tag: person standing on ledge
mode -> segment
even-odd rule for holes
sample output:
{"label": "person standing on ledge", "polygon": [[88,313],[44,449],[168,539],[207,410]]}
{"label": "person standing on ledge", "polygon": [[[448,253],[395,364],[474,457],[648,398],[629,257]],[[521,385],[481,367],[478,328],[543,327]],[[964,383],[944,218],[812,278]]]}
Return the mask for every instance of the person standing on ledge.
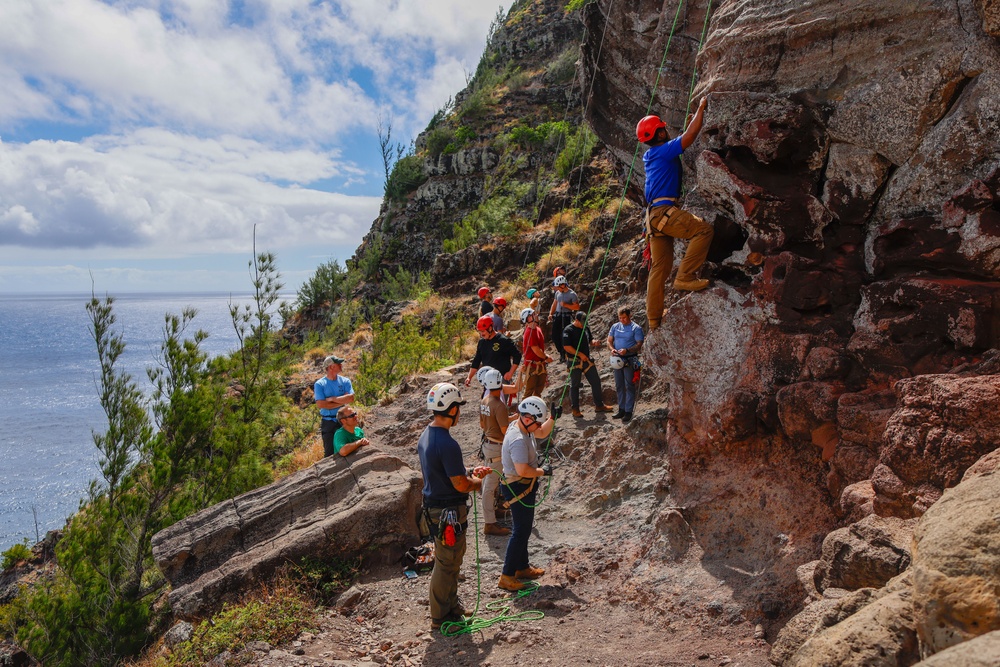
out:
{"label": "person standing on ledge", "polygon": [[696,291],[709,287],[709,280],[696,278],[696,274],[706,260],[713,235],[713,228],[700,218],[680,208],[677,204],[681,192],[682,178],[681,154],[693,144],[701,130],[707,98],[702,98],[694,115],[683,134],[671,140],[668,136],[665,123],[655,115],[646,116],[637,123],[636,133],[639,141],[649,146],[643,157],[646,177],[645,184],[646,211],[645,224],[651,259],[647,288],[646,312],[650,330],[654,330],[660,325],[664,306],[664,286],[672,268],[674,238],[689,239],[689,244],[672,287],[677,290]]}
{"label": "person standing on ledge", "polygon": [[322,419],[321,433],[324,449],[324,458],[334,454],[334,435],[341,426],[336,414],[340,408],[354,402],[354,392],[351,380],[338,374],[342,371],[344,359],[335,355],[325,357],[323,364],[326,375],[315,382],[314,387],[314,395],[315,403],[320,409]]}

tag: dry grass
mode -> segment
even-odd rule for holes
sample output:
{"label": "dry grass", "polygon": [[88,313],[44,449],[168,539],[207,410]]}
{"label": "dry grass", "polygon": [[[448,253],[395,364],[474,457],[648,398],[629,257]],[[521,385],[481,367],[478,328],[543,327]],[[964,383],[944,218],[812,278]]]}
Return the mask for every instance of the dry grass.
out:
{"label": "dry grass", "polygon": [[317,347],[311,349],[305,353],[305,360],[313,364],[320,362],[327,356],[327,352],[323,348]]}
{"label": "dry grass", "polygon": [[313,465],[324,457],[324,452],[321,437],[317,434],[301,447],[295,450],[282,466],[274,470],[274,477],[275,481],[291,474],[307,468]]}

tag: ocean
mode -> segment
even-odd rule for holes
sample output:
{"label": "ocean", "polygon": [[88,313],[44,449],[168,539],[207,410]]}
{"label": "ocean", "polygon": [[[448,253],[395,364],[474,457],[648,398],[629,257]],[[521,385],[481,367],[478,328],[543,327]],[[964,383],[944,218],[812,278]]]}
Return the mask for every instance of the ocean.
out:
{"label": "ocean", "polygon": [[[104,430],[106,423],[97,392],[98,362],[86,307],[90,294],[0,294],[0,551],[26,538],[33,543],[49,529],[61,527],[86,495],[91,480],[97,477],[97,454],[91,432]],[[201,347],[213,357],[233,351],[238,344],[229,313],[229,301],[243,304],[250,300],[248,294],[210,293],[186,294],[155,293],[114,295],[117,324],[127,344],[120,364],[145,390],[150,388],[145,369],[156,363],[166,312],[179,315],[186,306],[198,310],[190,333],[200,328],[210,334]]]}

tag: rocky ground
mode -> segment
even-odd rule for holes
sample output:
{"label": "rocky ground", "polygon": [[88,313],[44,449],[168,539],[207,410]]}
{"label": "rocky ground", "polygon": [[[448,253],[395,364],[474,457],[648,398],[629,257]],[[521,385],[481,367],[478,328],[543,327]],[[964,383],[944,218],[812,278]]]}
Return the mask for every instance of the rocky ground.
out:
{"label": "rocky ground", "polygon": [[[648,520],[671,503],[661,489],[668,462],[644,463],[629,473],[636,460],[648,458],[641,452],[651,421],[638,417],[627,428],[607,415],[594,416],[588,388],[583,389],[584,419],[563,416],[559,421],[555,445],[565,456],[536,515],[536,528],[530,544],[532,563],[547,570],[536,593],[516,600],[496,587],[508,538],[482,535],[481,525],[469,542],[459,594],[478,619],[505,618],[478,632],[448,638],[431,630],[427,602],[429,573],[408,581],[398,565],[373,567],[323,615],[316,631],[302,634],[291,646],[256,645],[254,665],[472,665],[539,664],[567,667],[581,665],[766,665],[769,647],[756,618],[750,618],[733,589],[694,542],[672,549],[667,563],[644,541]],[[462,381],[468,366],[459,366],[413,382],[411,388],[369,414],[365,431],[374,442],[418,467],[415,444],[426,422],[424,387],[441,380]],[[454,432],[472,465],[479,443],[478,420],[468,408]],[[661,408],[653,391],[645,392],[636,413],[656,415]],[[558,398],[566,380],[565,370],[554,370],[546,398]],[[613,383],[604,377],[605,399],[613,404]],[[629,481],[637,493],[622,494],[624,481]],[[619,452],[622,460],[609,460],[608,450]],[[466,398],[474,398],[478,391],[469,388]],[[527,620],[515,616],[530,610]]]}

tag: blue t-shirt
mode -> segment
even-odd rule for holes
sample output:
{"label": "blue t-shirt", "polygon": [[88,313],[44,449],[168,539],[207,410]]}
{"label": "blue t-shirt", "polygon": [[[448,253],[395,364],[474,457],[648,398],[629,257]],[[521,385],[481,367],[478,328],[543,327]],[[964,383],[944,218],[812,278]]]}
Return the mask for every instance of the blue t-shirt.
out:
{"label": "blue t-shirt", "polygon": [[[324,376],[315,382],[314,387],[314,399],[317,401],[346,395],[354,393],[351,381],[348,378],[338,375],[336,379],[332,380]],[[339,408],[321,408],[320,412],[323,418],[335,418]]]}
{"label": "blue t-shirt", "polygon": [[679,156],[683,153],[680,135],[674,139],[660,145],[650,147],[643,156],[646,177],[645,184],[645,196],[647,205],[651,205],[654,200],[662,197],[678,198],[681,192],[682,172],[682,164]]}
{"label": "blue t-shirt", "polygon": [[455,490],[450,478],[456,476],[466,476],[466,470],[460,445],[450,434],[448,430],[442,427],[427,426],[419,438],[417,449],[424,480],[423,497],[425,506],[439,508],[465,505],[469,495]]}
{"label": "blue t-shirt", "polygon": [[644,335],[641,327],[634,322],[630,322],[627,326],[618,321],[611,328],[609,333],[614,349],[625,349],[633,347],[640,341],[644,340]]}

